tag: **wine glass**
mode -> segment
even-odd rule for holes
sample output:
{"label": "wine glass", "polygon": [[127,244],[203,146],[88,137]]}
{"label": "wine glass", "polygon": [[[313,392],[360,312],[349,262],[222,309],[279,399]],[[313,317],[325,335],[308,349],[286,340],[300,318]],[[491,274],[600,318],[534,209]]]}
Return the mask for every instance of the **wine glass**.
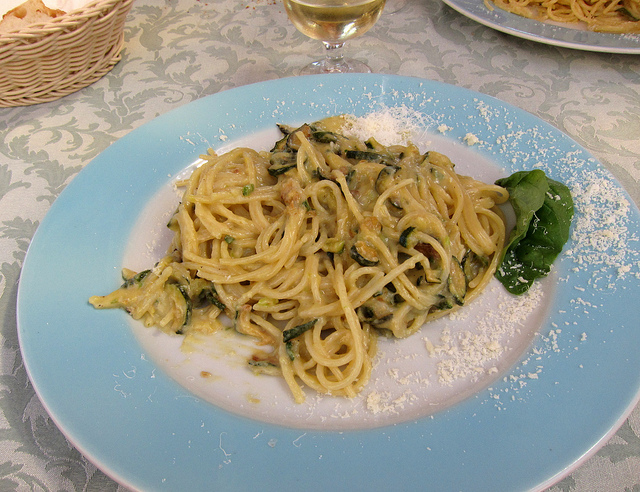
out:
{"label": "wine glass", "polygon": [[325,58],[308,65],[301,70],[301,74],[340,73],[360,72],[368,73],[372,70],[363,62],[345,58],[343,54],[343,46],[347,40],[363,34],[375,24],[381,14],[385,4],[385,0],[284,0],[285,9],[294,26],[302,33],[311,38],[322,41],[325,48]]}

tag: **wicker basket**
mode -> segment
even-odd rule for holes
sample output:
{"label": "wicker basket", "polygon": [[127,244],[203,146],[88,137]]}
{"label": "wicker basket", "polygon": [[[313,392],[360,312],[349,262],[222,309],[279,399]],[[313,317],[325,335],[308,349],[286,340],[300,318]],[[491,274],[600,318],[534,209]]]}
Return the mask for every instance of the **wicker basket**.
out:
{"label": "wicker basket", "polygon": [[65,14],[44,24],[40,24],[15,32],[0,34],[0,107],[23,106],[52,101],[88,86],[108,73],[121,58],[121,51],[124,41],[124,22],[134,0],[94,0],[81,9]]}

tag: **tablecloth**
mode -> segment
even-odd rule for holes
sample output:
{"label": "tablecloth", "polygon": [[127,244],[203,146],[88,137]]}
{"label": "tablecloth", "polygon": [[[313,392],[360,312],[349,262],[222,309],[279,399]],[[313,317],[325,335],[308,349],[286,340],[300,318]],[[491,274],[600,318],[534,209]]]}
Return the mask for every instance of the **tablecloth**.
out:
{"label": "tablecloth", "polygon": [[[55,102],[0,110],[0,490],[124,490],[80,454],[56,427],[31,387],[21,358],[16,329],[16,298],[20,271],[31,237],[57,196],[82,168],[112,143],[157,116],[202,97],[246,84],[296,75],[299,68],[321,54],[322,46],[298,33],[287,19],[282,3],[271,0],[136,0],[126,22],[123,58],[103,80]],[[637,205],[640,198],[640,56],[589,52],[547,45],[504,34],[470,20],[437,0],[406,0],[396,12],[386,11],[371,31],[347,43],[347,53],[368,63],[374,72],[426,78],[474,90],[509,102],[556,126],[591,152],[623,185]],[[597,453],[548,490],[555,492],[640,491],[640,408],[635,409],[617,432]]]}

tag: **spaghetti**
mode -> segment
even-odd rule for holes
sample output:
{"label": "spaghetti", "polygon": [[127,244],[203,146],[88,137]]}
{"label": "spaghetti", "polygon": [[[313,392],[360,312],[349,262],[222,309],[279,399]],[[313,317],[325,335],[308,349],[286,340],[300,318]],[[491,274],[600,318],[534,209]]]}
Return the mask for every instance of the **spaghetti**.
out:
{"label": "spaghetti", "polygon": [[175,232],[169,253],[152,269],[139,273],[123,270],[124,285],[107,296],[94,296],[89,301],[97,308],[123,308],[133,317],[173,335],[219,330],[225,314],[238,332],[254,337],[265,350],[257,350],[248,362],[255,371],[283,376],[297,403],[305,400],[303,385],[322,393],[354,397],[369,380],[379,332],[402,338],[413,334],[426,322],[459,307],[476,297],[493,276],[505,239],[505,223],[497,205],[508,199],[507,190],[456,174],[452,161],[438,152],[421,153],[415,145],[383,146],[372,138],[364,141],[343,135],[344,117],[337,116],[297,128],[281,126],[284,135],[268,153],[241,147],[219,156],[210,150],[188,180],[179,184],[185,188],[182,201],[168,226]]}
{"label": "spaghetti", "polygon": [[640,0],[484,0],[490,9],[489,1],[491,1],[500,8],[518,15],[542,21],[551,21],[565,23],[582,23],[590,30],[599,32],[620,33],[640,33]]}

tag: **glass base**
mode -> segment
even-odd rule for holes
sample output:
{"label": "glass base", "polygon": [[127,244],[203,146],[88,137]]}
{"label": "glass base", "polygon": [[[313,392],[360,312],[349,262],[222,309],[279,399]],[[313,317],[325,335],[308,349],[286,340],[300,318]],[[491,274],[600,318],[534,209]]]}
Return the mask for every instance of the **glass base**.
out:
{"label": "glass base", "polygon": [[301,69],[300,75],[325,74],[332,73],[371,73],[372,71],[368,65],[358,60],[342,58],[338,61],[327,59],[320,60],[309,64]]}

